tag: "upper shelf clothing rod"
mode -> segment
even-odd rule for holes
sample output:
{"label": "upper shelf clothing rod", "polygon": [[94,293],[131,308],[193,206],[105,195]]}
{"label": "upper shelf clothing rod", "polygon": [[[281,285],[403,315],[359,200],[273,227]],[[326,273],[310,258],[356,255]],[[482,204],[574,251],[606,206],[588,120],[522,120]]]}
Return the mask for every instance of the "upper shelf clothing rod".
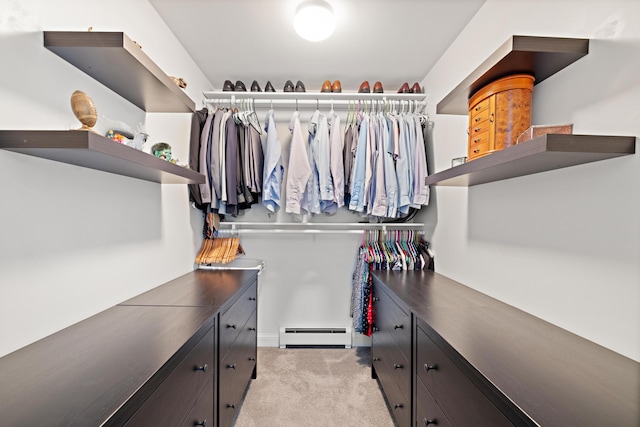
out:
{"label": "upper shelf clothing rod", "polygon": [[426,94],[422,93],[369,93],[347,92],[334,93],[326,92],[246,92],[224,91],[204,91],[203,95],[205,99],[227,100],[234,99],[239,100],[244,99],[265,100],[271,101],[282,100],[290,102],[295,102],[295,100],[320,101],[355,101],[359,100],[363,101],[378,100],[415,101],[423,102],[426,98]]}

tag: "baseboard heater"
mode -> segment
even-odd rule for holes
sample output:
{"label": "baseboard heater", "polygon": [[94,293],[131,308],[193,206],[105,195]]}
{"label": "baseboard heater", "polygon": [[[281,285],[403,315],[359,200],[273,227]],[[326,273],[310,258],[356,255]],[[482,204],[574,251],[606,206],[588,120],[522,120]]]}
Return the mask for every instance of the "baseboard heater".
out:
{"label": "baseboard heater", "polygon": [[280,348],[309,348],[320,347],[351,348],[352,344],[352,338],[351,329],[342,327],[334,328],[308,328],[280,327],[279,344]]}

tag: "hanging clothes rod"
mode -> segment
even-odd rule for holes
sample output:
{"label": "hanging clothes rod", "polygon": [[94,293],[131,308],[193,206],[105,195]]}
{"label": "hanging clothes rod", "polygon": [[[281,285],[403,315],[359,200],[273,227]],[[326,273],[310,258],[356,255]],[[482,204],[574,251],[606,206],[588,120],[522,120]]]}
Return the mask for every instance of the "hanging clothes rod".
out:
{"label": "hanging clothes rod", "polygon": [[281,223],[245,222],[222,222],[220,225],[220,230],[232,230],[233,232],[245,234],[268,234],[272,233],[289,234],[360,234],[364,231],[369,230],[380,230],[384,232],[391,230],[420,230],[424,228],[424,223]]}
{"label": "hanging clothes rod", "polygon": [[219,91],[202,92],[204,96],[203,104],[230,104],[237,105],[248,99],[253,106],[267,105],[271,107],[275,105],[281,106],[283,105],[310,108],[330,105],[333,109],[335,105],[340,108],[360,105],[361,107],[386,105],[411,106],[415,110],[426,107],[425,94],[363,93],[338,93],[306,92],[241,92]]}

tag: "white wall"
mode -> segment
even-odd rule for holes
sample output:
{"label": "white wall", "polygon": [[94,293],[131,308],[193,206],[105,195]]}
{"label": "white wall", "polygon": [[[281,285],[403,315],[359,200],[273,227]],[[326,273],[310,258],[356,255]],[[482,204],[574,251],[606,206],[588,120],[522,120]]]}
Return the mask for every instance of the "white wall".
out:
{"label": "white wall", "polygon": [[[631,358],[640,360],[640,157],[635,155],[467,188],[436,187],[434,197],[436,213],[433,241],[438,272],[506,302]],[[423,81],[429,95],[430,113],[435,121],[434,138],[435,172],[448,168],[451,158],[466,155],[466,116],[435,115],[435,105],[512,34],[591,38],[590,54],[534,87],[533,124],[574,123],[574,134],[640,135],[640,111],[637,106],[640,92],[640,2],[630,0],[586,1],[559,0],[488,0]]]}
{"label": "white wall", "polygon": [[[0,356],[23,346],[191,270],[202,227],[201,214],[189,208],[187,185],[162,185],[0,150]],[[0,129],[66,129],[80,127],[70,109],[69,98],[75,89],[86,91],[96,103],[100,117],[95,129],[102,133],[108,129],[107,119],[124,122],[134,129],[142,122],[151,136],[146,149],[159,140],[172,143],[175,158],[187,162],[190,114],[157,113],[147,114],[43,47],[43,30],[85,31],[91,25],[95,31],[123,31],[141,45],[146,54],[168,74],[183,77],[188,83],[187,92],[192,99],[199,101],[203,90],[210,90],[210,84],[146,0],[88,1],[0,0],[0,51],[3,57],[0,67]]]}

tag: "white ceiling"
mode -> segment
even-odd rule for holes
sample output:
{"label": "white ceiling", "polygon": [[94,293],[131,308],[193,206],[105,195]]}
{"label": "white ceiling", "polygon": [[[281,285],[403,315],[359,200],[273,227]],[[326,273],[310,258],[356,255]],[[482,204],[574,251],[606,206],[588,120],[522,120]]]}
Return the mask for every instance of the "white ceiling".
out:
{"label": "white ceiling", "polygon": [[355,91],[363,80],[368,80],[372,88],[375,81],[381,81],[386,92],[396,92],[403,82],[413,83],[422,79],[486,0],[329,0],[337,16],[337,30],[328,40],[315,43],[301,39],[294,31],[292,23],[294,12],[300,0],[149,0],[216,89],[220,89],[226,79],[243,81],[248,89],[255,78],[263,89],[269,79],[277,91],[282,91],[285,80],[303,81],[308,91],[318,91],[325,80],[341,80],[343,91]]}

